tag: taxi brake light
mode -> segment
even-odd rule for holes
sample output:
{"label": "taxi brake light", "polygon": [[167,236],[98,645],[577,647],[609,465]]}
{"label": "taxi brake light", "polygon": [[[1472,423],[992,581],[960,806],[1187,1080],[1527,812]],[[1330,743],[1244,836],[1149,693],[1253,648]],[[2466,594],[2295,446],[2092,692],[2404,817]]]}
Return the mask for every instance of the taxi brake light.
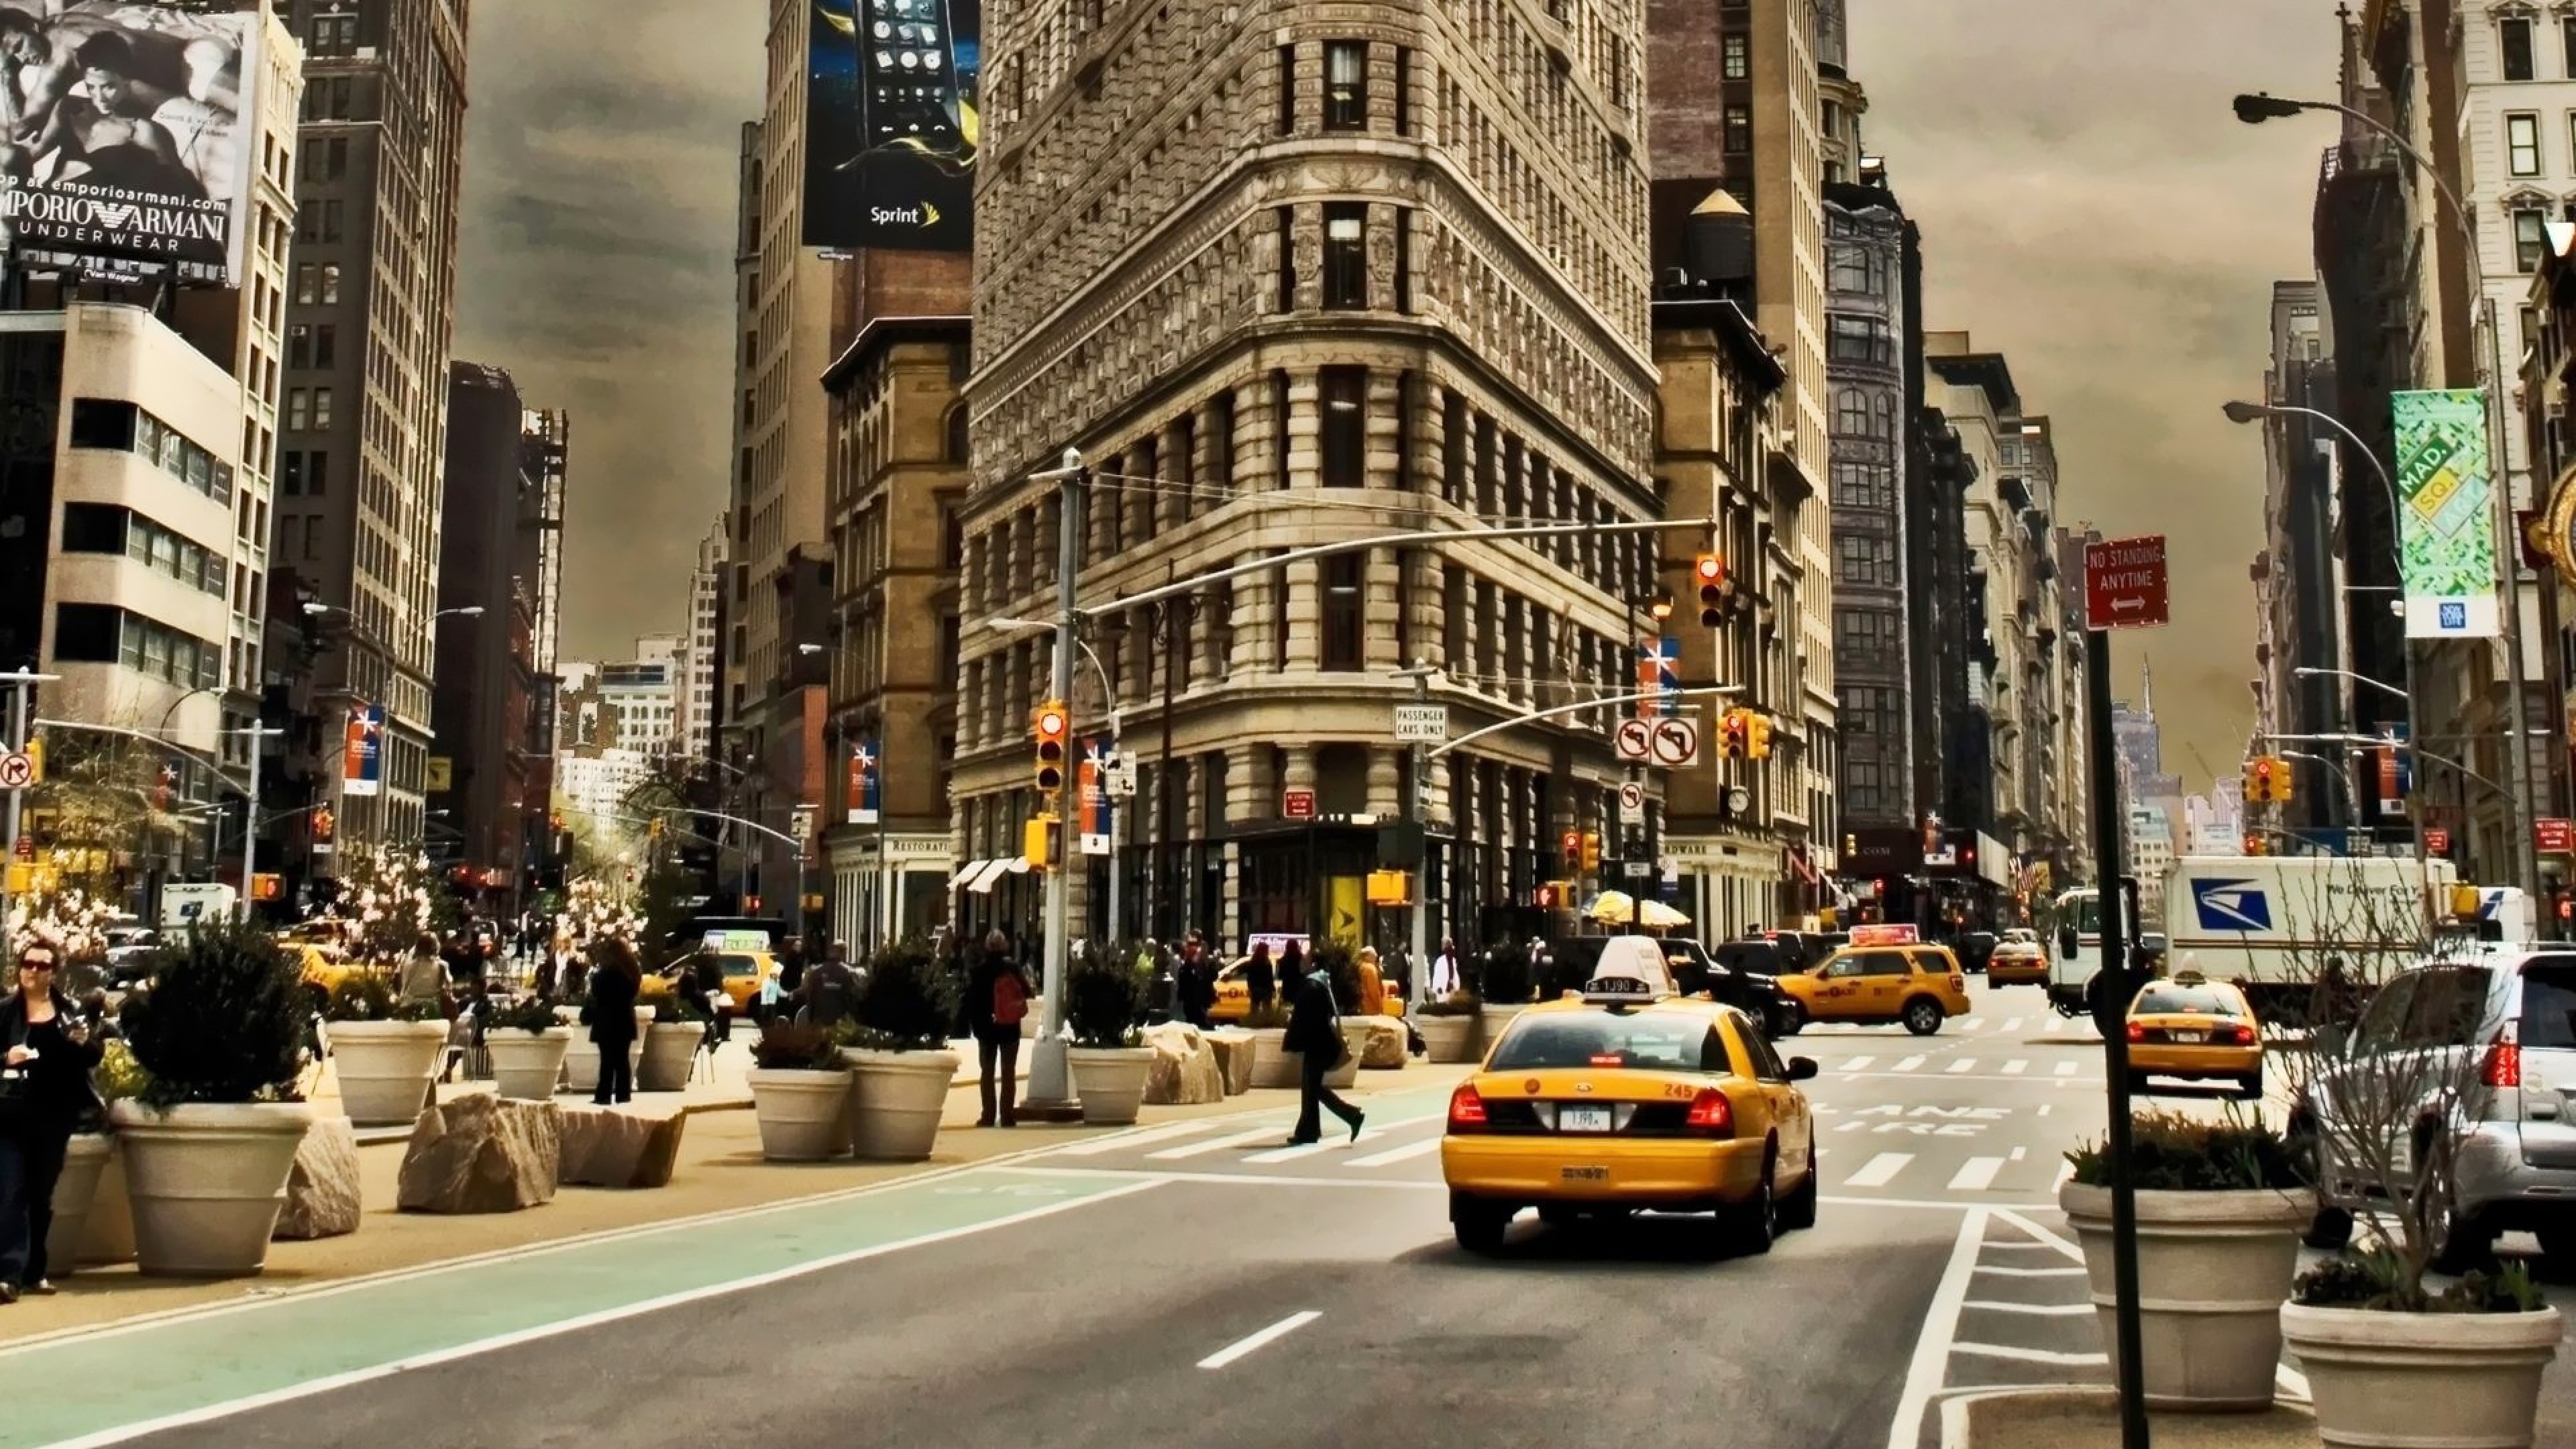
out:
{"label": "taxi brake light", "polygon": [[1594,1053],[1589,1058],[1589,1064],[1596,1067],[1615,1068],[1626,1065],[1624,1057],[1618,1053]]}
{"label": "taxi brake light", "polygon": [[1459,1086],[1453,1094],[1449,1107],[1448,1124],[1452,1131],[1479,1129],[1488,1125],[1487,1110],[1473,1084],[1467,1083]]}
{"label": "taxi brake light", "polygon": [[2492,1088],[2520,1088],[2522,1084],[2520,1048],[2512,1024],[2499,1030],[2489,1045],[2481,1063],[2480,1078],[2483,1085]]}
{"label": "taxi brake light", "polygon": [[1713,1088],[1700,1090],[1689,1110],[1686,1122],[1691,1129],[1716,1134],[1732,1134],[1733,1125],[1731,1102],[1723,1093]]}
{"label": "taxi brake light", "polygon": [[2235,1045],[2253,1045],[2256,1039],[2256,1033],[2251,1026],[2240,1024],[2229,1028],[2229,1038]]}
{"label": "taxi brake light", "polygon": [[2127,1025],[2126,1032],[2127,1040],[2134,1043],[2143,1041],[2145,1037],[2145,1028],[2133,1022]]}

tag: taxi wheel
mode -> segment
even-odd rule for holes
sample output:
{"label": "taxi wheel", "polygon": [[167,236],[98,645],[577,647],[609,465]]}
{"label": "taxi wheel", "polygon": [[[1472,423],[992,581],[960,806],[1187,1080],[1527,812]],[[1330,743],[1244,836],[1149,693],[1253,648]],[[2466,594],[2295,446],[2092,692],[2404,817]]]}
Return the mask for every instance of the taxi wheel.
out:
{"label": "taxi wheel", "polygon": [[2259,1100],[2264,1096],[2264,1076],[2260,1070],[2238,1077],[2237,1084],[2240,1093],[2247,1098]]}
{"label": "taxi wheel", "polygon": [[1755,1194],[1743,1203],[1729,1206],[1716,1214],[1721,1251],[1731,1250],[1743,1256],[1763,1255],[1769,1252],[1781,1228],[1780,1208],[1775,1190],[1773,1167],[1767,1162]]}
{"label": "taxi wheel", "polygon": [[1817,1171],[1811,1157],[1811,1165],[1802,1183],[1779,1205],[1778,1218],[1781,1226],[1788,1229],[1811,1229],[1816,1225],[1820,1195]]}
{"label": "taxi wheel", "polygon": [[1778,1008],[1773,1023],[1772,1031],[1775,1037],[1785,1038],[1797,1036],[1807,1022],[1806,1013],[1800,1005],[1794,1002],[1785,1002]]}
{"label": "taxi wheel", "polygon": [[1459,1193],[1452,1193],[1450,1210],[1456,1242],[1463,1250],[1480,1255],[1489,1255],[1499,1251],[1503,1244],[1513,1213],[1508,1209]]}
{"label": "taxi wheel", "polygon": [[1930,1036],[1938,1031],[1944,1018],[1943,1007],[1929,997],[1917,997],[1905,1004],[1901,1019],[1908,1032],[1917,1036]]}

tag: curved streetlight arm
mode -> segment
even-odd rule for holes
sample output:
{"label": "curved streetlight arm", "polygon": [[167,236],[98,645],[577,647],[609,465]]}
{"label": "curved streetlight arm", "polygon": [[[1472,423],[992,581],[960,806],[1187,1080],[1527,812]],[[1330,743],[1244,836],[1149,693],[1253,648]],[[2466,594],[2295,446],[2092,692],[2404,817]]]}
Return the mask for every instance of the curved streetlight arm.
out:
{"label": "curved streetlight arm", "polygon": [[1603,697],[1521,714],[1481,728],[1445,742],[1429,751],[1429,757],[1436,758],[1479,738],[1521,725],[1596,707],[1654,699],[1720,697],[1741,693],[1741,686],[1697,686],[1678,690],[1652,690]]}
{"label": "curved streetlight arm", "polygon": [[2403,562],[2400,523],[2402,515],[2399,492],[2386,465],[2361,437],[2338,418],[2324,411],[2299,405],[2230,402],[2221,409],[2233,422],[2247,423],[2263,417],[2303,416],[2326,424],[2347,440],[2368,463],[2383,484],[2391,506],[2391,546],[2402,573]]}

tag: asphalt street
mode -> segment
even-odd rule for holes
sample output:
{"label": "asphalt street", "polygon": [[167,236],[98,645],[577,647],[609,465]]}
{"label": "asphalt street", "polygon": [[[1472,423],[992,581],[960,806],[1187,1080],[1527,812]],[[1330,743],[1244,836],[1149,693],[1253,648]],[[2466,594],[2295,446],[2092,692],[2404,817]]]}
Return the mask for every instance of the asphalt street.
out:
{"label": "asphalt street", "polygon": [[[363,1331],[304,1308],[195,1327],[260,1345],[261,1357],[132,1408],[1,1442],[187,1446],[704,1444],[1130,1445],[1220,1436],[1233,1446],[1764,1445],[1906,1449],[1937,1443],[1938,1404],[1961,1390],[2108,1378],[2078,1259],[2052,1203],[2065,1148],[2104,1123],[2100,1049],[2089,1028],[2048,1014],[2035,987],[1993,993],[1975,986],[1979,1012],[1923,1039],[1892,1029],[1812,1028],[1783,1049],[1813,1058],[1824,1196],[1820,1223],[1760,1257],[1711,1257],[1690,1217],[1557,1230],[1524,1216],[1498,1259],[1473,1259],[1451,1243],[1437,1153],[1446,1086],[1379,1077],[1361,1140],[1286,1149],[1287,1115],[1275,1111],[1170,1124],[1044,1150],[851,1202],[677,1228],[625,1244],[464,1271],[342,1306],[369,1316]],[[0,1357],[0,1375],[80,1376],[92,1351],[189,1361],[180,1326]]]}

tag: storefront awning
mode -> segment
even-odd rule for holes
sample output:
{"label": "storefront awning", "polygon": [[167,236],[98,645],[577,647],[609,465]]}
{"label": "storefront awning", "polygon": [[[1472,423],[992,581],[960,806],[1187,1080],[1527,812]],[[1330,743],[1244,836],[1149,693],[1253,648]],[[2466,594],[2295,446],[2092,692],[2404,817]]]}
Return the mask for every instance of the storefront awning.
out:
{"label": "storefront awning", "polygon": [[1002,875],[1011,870],[1016,862],[1025,870],[1025,862],[1017,858],[997,858],[983,863],[982,868],[965,885],[969,892],[981,894],[990,892]]}
{"label": "storefront awning", "polygon": [[962,866],[952,875],[947,884],[948,888],[953,890],[976,875],[989,861],[980,859],[968,862]]}

